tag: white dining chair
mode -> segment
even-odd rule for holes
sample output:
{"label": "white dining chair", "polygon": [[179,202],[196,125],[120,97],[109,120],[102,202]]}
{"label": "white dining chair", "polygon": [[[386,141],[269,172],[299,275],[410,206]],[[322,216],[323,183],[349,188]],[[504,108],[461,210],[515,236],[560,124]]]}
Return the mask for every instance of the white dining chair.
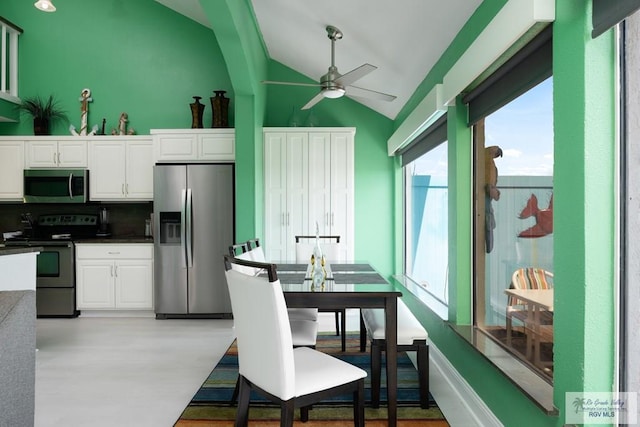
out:
{"label": "white dining chair", "polygon": [[[240,386],[235,426],[247,426],[251,391],[255,391],[281,406],[281,426],[293,426],[295,408],[300,408],[302,422],[308,420],[308,410],[311,405],[334,395],[353,394],[354,401],[353,414],[355,427],[364,426],[364,380],[367,375],[365,371],[355,366],[326,354],[307,347],[293,347],[288,315],[283,292],[278,278],[275,264],[258,263],[225,256],[226,279],[230,294],[237,340]],[[264,269],[269,277],[247,275],[232,268],[233,264]]]}
{"label": "white dining chair", "polygon": [[[288,310],[290,321],[297,325],[299,322],[306,321],[310,321],[318,323],[319,320],[318,315],[318,308],[289,308]],[[253,238],[255,239],[248,240],[245,244],[248,250],[251,260],[259,262],[267,262],[265,256],[264,252],[261,246],[258,238]],[[303,334],[306,329],[304,323],[299,323],[300,327],[303,330],[295,331]],[[294,339],[296,335],[294,331]],[[298,340],[294,340],[295,344]]]}

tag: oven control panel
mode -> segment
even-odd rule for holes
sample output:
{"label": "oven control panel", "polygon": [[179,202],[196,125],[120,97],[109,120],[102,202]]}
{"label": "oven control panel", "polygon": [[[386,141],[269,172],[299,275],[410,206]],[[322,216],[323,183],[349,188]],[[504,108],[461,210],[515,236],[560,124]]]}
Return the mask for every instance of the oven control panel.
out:
{"label": "oven control panel", "polygon": [[41,226],[97,226],[98,222],[98,214],[65,214],[63,215],[43,215],[38,218],[38,225]]}

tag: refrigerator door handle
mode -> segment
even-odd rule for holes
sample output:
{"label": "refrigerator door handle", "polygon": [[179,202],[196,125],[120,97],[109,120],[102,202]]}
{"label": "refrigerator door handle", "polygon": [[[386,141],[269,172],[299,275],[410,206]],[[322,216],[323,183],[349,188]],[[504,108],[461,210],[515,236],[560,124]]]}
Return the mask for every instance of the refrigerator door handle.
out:
{"label": "refrigerator door handle", "polygon": [[181,237],[180,235],[181,249],[181,260],[182,268],[187,268],[187,260],[185,239],[186,235],[186,190],[182,188],[181,195],[181,218],[180,231]]}
{"label": "refrigerator door handle", "polygon": [[193,233],[192,226],[193,228],[192,219],[192,192],[191,188],[188,188],[186,194],[186,220],[187,224],[186,237],[186,247],[187,265],[189,268],[193,267],[193,250],[192,241]]}

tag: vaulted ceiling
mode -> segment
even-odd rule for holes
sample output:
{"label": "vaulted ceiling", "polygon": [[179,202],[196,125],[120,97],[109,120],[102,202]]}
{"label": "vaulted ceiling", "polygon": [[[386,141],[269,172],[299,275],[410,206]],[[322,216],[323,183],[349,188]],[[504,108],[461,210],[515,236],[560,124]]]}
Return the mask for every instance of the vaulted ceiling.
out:
{"label": "vaulted ceiling", "polygon": [[[482,0],[395,0],[327,0],[321,1],[299,0],[251,0],[257,22],[270,58],[316,81],[327,72],[331,62],[331,42],[327,35],[326,25],[336,26],[344,36],[335,42],[335,64],[342,75],[366,63],[376,66],[375,70],[354,82],[354,86],[397,96],[392,102],[358,97],[355,100],[388,117],[394,119],[466,22],[480,4]],[[155,0],[160,3],[206,26],[210,26],[198,0]]]}

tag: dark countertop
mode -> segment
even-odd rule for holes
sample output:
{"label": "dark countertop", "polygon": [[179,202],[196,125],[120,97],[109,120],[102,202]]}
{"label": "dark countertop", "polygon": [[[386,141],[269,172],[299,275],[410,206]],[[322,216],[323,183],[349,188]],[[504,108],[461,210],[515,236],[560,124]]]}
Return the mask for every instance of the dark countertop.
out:
{"label": "dark countertop", "polygon": [[153,237],[146,237],[142,235],[131,235],[121,236],[115,235],[108,237],[100,237],[81,239],[74,239],[74,243],[79,244],[100,244],[104,243],[109,244],[109,243],[114,244],[141,243],[153,243]]}
{"label": "dark countertop", "polygon": [[4,245],[0,245],[0,256],[20,254],[38,252],[42,251],[43,247],[38,246],[30,247],[5,247]]}

